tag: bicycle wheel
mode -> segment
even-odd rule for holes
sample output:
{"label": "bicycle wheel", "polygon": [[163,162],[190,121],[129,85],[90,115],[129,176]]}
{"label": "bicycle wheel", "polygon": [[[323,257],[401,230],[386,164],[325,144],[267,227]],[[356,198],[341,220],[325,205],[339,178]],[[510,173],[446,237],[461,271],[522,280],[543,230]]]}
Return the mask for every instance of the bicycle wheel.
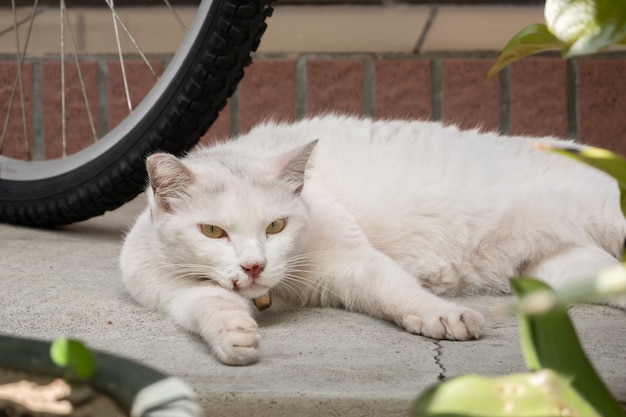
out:
{"label": "bicycle wheel", "polygon": [[146,182],[145,157],[156,150],[181,155],[190,149],[213,122],[243,76],[243,68],[251,62],[250,54],[257,48],[266,26],[265,19],[271,15],[270,0],[202,0],[193,21],[179,49],[153,88],[135,109],[122,122],[93,144],[73,154],[58,159],[25,161],[0,155],[0,221],[24,225],[50,227],[81,221],[116,208],[133,198],[144,189]]}

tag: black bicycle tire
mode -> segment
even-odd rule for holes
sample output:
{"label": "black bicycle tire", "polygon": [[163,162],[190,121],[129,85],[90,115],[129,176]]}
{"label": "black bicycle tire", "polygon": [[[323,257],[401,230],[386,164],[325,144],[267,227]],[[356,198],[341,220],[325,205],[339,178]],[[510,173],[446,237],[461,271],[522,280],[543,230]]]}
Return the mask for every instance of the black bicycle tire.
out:
{"label": "black bicycle tire", "polygon": [[265,20],[272,14],[271,0],[213,0],[210,11],[181,68],[156,103],[123,139],[91,161],[68,172],[53,177],[25,181],[0,179],[0,222],[39,227],[60,226],[88,219],[119,207],[142,192],[146,184],[145,157],[157,151],[168,152],[180,156],[190,150],[213,123],[242,78],[244,68],[252,62],[251,53],[255,51],[266,28]]}

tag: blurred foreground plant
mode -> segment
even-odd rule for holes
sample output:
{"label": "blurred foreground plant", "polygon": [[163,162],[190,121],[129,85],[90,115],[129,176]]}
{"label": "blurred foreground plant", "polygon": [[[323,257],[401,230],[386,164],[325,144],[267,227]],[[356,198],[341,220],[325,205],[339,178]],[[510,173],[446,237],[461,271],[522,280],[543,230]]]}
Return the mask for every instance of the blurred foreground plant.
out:
{"label": "blurred foreground plant", "polygon": [[58,366],[65,369],[65,378],[68,382],[77,376],[81,381],[85,381],[92,377],[96,370],[96,362],[93,354],[82,341],[75,340],[62,337],[55,340],[52,344],[50,350],[50,356],[53,362]]}
{"label": "blurred foreground plant", "polygon": [[508,42],[487,75],[487,81],[509,64],[527,56],[550,50],[561,50],[563,58],[568,58],[595,53],[603,50],[614,44],[626,44],[626,1],[622,0],[546,0],[544,13],[546,24],[533,24],[523,29]]}
{"label": "blurred foreground plant", "polygon": [[492,378],[473,375],[460,376],[434,386],[423,392],[413,405],[412,416],[464,416],[479,417],[502,416],[546,417],[550,416],[611,417],[625,417],[626,413],[612,395],[596,372],[583,350],[567,313],[567,302],[583,297],[595,295],[624,292],[626,288],[626,271],[621,265],[610,273],[618,276],[611,279],[612,285],[603,287],[598,291],[590,291],[588,286],[567,292],[570,296],[557,294],[542,282],[528,278],[512,280],[512,286],[517,300],[522,349],[526,363],[531,372]]}
{"label": "blurred foreground plant", "polygon": [[[567,312],[567,304],[574,301],[602,298],[626,293],[626,263],[601,272],[596,278],[556,293],[542,282],[529,278],[513,279],[511,283],[516,298],[522,348],[526,364],[531,372],[492,378],[470,375],[461,376],[431,387],[419,396],[412,409],[412,416],[482,417],[495,416],[537,416],[626,417],[626,412],[614,398],[594,369],[581,346]],[[488,80],[509,64],[526,56],[552,49],[561,49],[564,59],[597,52],[617,43],[626,44],[626,0],[547,0],[545,8],[546,24],[534,24],[525,28],[510,40],[487,75]],[[619,187],[622,212],[626,215],[626,160],[607,150],[596,148],[559,147],[540,145],[541,149],[562,154],[588,164],[614,177]]]}

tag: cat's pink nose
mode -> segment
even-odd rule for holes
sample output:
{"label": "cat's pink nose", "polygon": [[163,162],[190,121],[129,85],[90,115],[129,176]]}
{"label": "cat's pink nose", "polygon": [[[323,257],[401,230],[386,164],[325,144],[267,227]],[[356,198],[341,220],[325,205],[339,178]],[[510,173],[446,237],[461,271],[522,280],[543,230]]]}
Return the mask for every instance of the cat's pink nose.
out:
{"label": "cat's pink nose", "polygon": [[243,270],[247,275],[247,276],[253,280],[257,279],[258,277],[263,271],[265,267],[265,263],[253,263],[249,264],[244,264],[240,265]]}

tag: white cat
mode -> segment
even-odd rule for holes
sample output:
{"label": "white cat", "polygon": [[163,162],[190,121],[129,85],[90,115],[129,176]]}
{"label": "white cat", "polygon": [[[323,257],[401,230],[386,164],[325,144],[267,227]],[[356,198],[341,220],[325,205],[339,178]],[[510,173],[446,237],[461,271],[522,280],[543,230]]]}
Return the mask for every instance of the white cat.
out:
{"label": "white cat", "polygon": [[[507,137],[430,122],[376,121],[330,115],[289,124],[267,123],[236,139],[194,152],[181,160],[167,154],[154,154],[146,160],[150,178],[149,205],[127,236],[120,259],[125,286],[140,304],[167,312],[179,325],[202,336],[220,360],[228,364],[247,364],[258,360],[259,332],[254,317],[254,303],[264,308],[272,300],[298,306],[336,306],[395,322],[408,331],[438,339],[464,340],[478,338],[485,322],[480,313],[444,300],[433,294],[507,293],[511,276],[536,276],[557,287],[592,275],[600,269],[618,263],[626,231],[626,223],[620,211],[617,182],[602,173],[570,159],[533,148],[531,138]],[[613,303],[626,308],[623,299]]]}

